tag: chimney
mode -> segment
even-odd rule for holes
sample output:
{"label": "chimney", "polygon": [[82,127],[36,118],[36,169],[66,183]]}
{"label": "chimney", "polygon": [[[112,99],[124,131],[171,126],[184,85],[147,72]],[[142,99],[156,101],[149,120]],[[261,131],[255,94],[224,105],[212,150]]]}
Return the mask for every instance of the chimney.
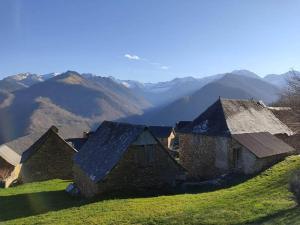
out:
{"label": "chimney", "polygon": [[83,134],[83,138],[89,138],[94,132],[91,131],[87,132],[89,131],[84,131]]}

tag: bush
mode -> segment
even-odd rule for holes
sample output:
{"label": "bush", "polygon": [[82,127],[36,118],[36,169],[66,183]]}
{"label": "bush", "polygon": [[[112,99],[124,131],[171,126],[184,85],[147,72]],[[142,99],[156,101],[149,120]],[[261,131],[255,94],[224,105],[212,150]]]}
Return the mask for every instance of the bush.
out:
{"label": "bush", "polygon": [[293,193],[294,197],[294,200],[298,203],[296,204],[300,205],[300,170],[297,170],[292,176],[289,182],[289,190]]}

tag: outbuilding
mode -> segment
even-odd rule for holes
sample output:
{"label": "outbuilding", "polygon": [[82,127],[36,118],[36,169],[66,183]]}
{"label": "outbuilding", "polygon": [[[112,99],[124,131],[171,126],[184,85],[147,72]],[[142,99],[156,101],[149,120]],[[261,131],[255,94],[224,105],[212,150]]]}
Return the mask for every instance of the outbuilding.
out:
{"label": "outbuilding", "polygon": [[274,135],[293,135],[293,131],[291,130],[283,123],[260,101],[248,100],[240,100],[220,98],[198,117],[186,126],[182,131],[179,142],[180,146],[179,154],[180,162],[188,171],[190,176],[194,178],[211,178],[225,173],[238,172],[246,174],[252,174],[260,171],[283,159],[286,156],[295,152],[293,148]]}
{"label": "outbuilding", "polygon": [[140,190],[145,191],[152,189],[168,188],[176,184],[176,182],[185,178],[185,171],[170,155],[168,151],[149,130],[147,126],[104,121],[95,132],[86,142],[74,158],[74,181],[84,196],[90,197],[108,192],[121,190],[136,191]]}
{"label": "outbuilding", "polygon": [[73,161],[72,158],[77,151],[70,145],[58,134],[58,129],[53,126],[42,135],[36,133],[30,134],[7,143],[0,146],[0,179],[4,187],[9,187],[13,182],[17,181],[23,183],[53,179],[72,179],[72,165]]}

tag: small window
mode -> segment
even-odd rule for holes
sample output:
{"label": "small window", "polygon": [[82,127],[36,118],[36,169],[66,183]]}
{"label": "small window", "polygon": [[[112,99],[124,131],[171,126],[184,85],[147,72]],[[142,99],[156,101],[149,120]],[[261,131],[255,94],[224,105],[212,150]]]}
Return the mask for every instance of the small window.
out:
{"label": "small window", "polygon": [[233,167],[236,168],[240,168],[241,164],[240,166],[241,162],[241,156],[242,158],[241,154],[241,150],[242,152],[241,148],[234,148],[233,151]]}

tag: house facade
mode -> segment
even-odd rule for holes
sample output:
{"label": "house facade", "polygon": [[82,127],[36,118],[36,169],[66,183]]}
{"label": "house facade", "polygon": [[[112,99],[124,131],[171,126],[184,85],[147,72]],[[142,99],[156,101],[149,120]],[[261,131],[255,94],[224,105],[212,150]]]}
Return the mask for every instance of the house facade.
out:
{"label": "house facade", "polygon": [[277,162],[295,151],[292,147],[273,135],[282,134],[289,136],[293,134],[291,130],[274,116],[262,103],[251,100],[240,100],[224,99],[220,98],[204,112],[187,126],[179,135],[179,141],[180,145],[179,156],[180,162],[187,170],[190,177],[197,178],[209,178],[232,172],[251,174],[258,172]]}
{"label": "house facade", "polygon": [[185,171],[170,155],[167,150],[153,135],[146,126],[104,121],[96,131],[87,141],[78,153],[74,156],[74,181],[82,193],[86,197],[90,197],[112,191],[124,190],[133,191],[168,188],[176,184],[177,181],[185,178]]}
{"label": "house facade", "polygon": [[36,142],[25,152],[23,154],[21,164],[22,162],[22,166],[19,180],[24,183],[54,179],[72,179],[73,177],[72,166],[73,168],[73,159],[74,155],[77,151],[62,138],[58,133],[58,128],[52,127]]}

